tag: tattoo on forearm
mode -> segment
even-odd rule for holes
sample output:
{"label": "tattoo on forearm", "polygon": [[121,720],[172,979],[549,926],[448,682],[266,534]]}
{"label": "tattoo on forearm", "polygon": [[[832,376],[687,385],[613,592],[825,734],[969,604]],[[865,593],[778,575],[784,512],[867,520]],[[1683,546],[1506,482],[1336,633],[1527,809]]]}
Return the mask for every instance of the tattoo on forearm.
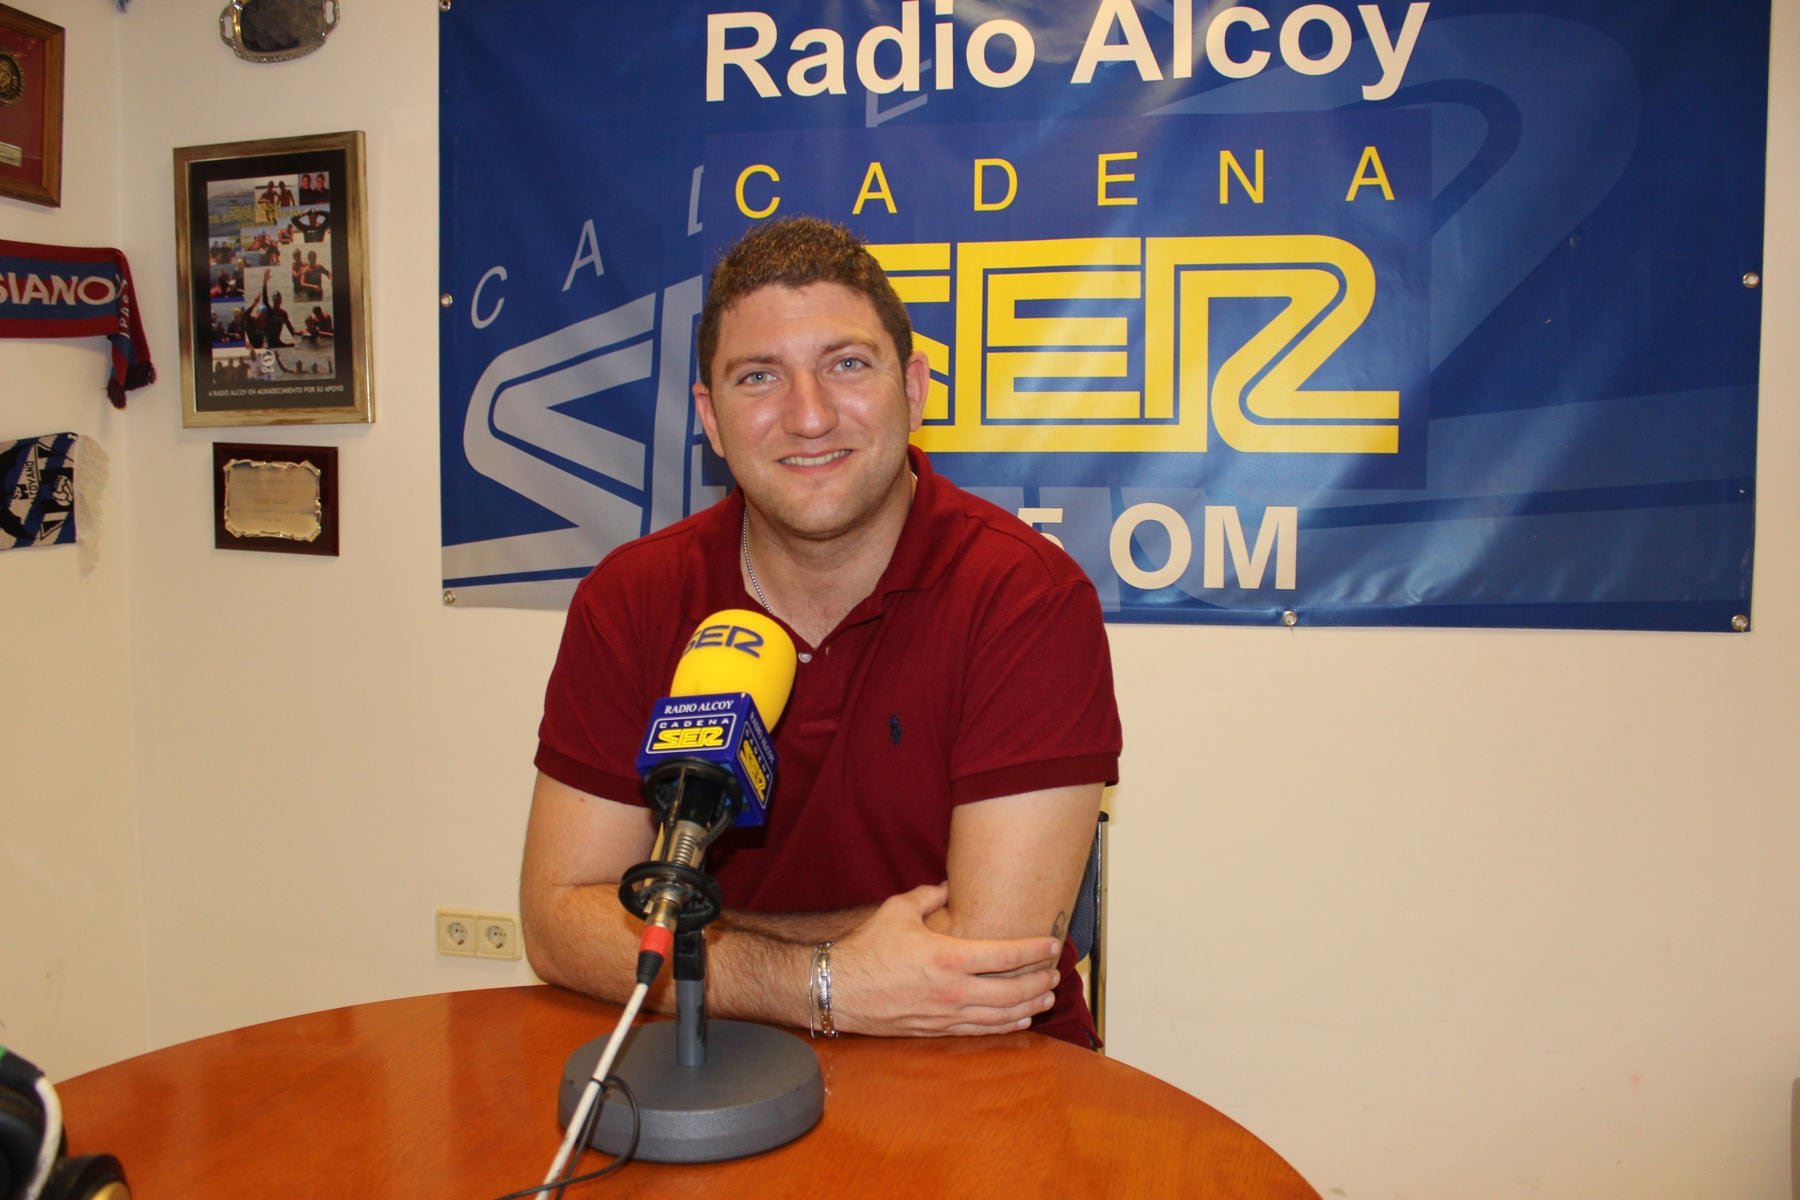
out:
{"label": "tattoo on forearm", "polygon": [[1052,936],[1059,939],[1063,937],[1066,929],[1067,921],[1067,915],[1066,910],[1058,913],[1053,925]]}

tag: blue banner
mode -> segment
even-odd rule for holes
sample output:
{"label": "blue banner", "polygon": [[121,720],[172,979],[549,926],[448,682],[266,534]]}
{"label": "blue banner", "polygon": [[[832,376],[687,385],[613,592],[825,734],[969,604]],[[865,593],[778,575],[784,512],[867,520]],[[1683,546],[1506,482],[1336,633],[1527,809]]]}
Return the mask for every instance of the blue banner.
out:
{"label": "blue banner", "polygon": [[806,212],[845,223],[867,238],[909,306],[933,375],[920,444],[944,475],[1011,510],[1065,546],[1095,581],[1110,621],[1732,629],[1750,617],[1769,6],[1657,0],[1202,4],[1187,0],[1080,0],[1015,4],[961,0],[797,0],[756,8],[674,0],[649,7],[573,0],[458,0],[441,24],[443,574],[458,603],[558,607],[608,550],[714,502],[729,484],[692,415],[693,333],[707,270],[721,248],[758,220]]}

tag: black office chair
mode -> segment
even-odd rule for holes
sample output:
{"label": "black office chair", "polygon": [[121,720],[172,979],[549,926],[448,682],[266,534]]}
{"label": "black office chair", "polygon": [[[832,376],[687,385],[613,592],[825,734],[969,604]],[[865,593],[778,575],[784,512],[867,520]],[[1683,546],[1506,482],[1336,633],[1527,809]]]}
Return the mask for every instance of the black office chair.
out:
{"label": "black office chair", "polygon": [[1085,961],[1087,981],[1086,998],[1102,1043],[1105,1037],[1105,995],[1104,914],[1107,886],[1106,863],[1106,842],[1109,814],[1102,810],[1099,816],[1085,871],[1078,890],[1069,929],[1069,938],[1076,948],[1078,964]]}

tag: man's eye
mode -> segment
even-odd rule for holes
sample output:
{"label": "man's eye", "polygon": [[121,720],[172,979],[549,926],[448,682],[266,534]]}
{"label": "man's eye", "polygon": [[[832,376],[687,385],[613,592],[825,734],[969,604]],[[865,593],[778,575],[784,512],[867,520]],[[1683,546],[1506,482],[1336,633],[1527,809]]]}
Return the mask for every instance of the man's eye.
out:
{"label": "man's eye", "polygon": [[748,385],[759,385],[768,381],[771,377],[769,372],[761,370],[754,370],[745,373],[740,379],[740,383]]}
{"label": "man's eye", "polygon": [[848,356],[838,360],[838,369],[842,371],[855,371],[867,365],[860,357]]}

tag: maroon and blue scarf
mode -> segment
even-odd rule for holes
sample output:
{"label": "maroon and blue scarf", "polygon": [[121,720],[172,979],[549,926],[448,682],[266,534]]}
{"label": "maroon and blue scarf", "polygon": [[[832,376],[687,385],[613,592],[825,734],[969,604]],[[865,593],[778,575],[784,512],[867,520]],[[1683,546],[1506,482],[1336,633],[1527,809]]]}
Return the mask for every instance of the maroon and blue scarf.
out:
{"label": "maroon and blue scarf", "polygon": [[155,377],[126,258],[113,248],[70,247],[0,240],[0,337],[23,338],[109,337],[112,348],[112,370],[105,388],[114,407],[124,408],[126,392],[153,383]]}

